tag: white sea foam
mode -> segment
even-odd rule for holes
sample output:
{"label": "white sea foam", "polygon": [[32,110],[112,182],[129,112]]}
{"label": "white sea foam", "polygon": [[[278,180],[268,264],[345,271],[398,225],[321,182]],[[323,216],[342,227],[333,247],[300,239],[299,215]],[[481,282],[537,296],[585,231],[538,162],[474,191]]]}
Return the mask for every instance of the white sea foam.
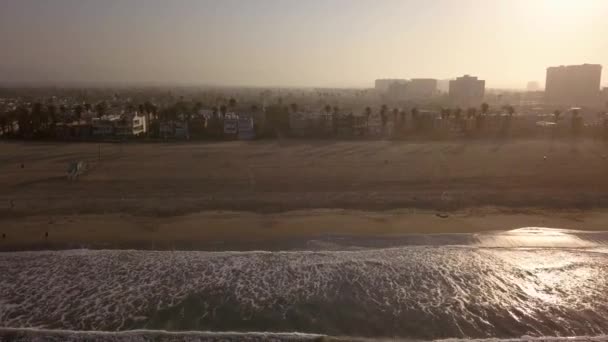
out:
{"label": "white sea foam", "polygon": [[0,341],[8,340],[15,341],[37,341],[41,340],[48,341],[76,342],[85,341],[105,341],[109,342],[134,341],[153,341],[157,342],[166,341],[182,341],[186,342],[193,341],[240,341],[246,342],[251,341],[272,341],[279,342],[314,341],[324,337],[324,335],[296,333],[242,332],[215,332],[191,331],[175,332],[159,330],[135,330],[119,332],[84,331],[39,329],[25,328],[0,328]]}
{"label": "white sea foam", "polygon": [[485,247],[531,247],[554,248],[584,248],[605,246],[605,243],[593,239],[591,236],[599,233],[597,232],[540,227],[525,227],[507,231],[489,232],[484,232],[473,235],[476,246]]}
{"label": "white sea foam", "polygon": [[[296,333],[244,332],[222,332],[188,331],[177,332],[158,330],[136,330],[117,332],[83,331],[36,329],[27,328],[0,328],[0,341],[8,340],[25,342],[42,340],[47,341],[75,342],[88,341],[108,342],[137,341],[149,341],[162,342],[166,341],[199,342],[203,341],[210,342],[216,341],[233,342],[266,341],[282,342],[311,341],[333,341],[337,342],[350,341],[358,342],[387,341],[395,342],[402,341],[413,341],[412,339],[388,338],[338,337],[330,337],[325,335]],[[540,337],[524,336],[518,338],[500,339],[496,338],[478,339],[454,339],[456,338],[434,340],[438,342],[508,342],[531,341],[564,342],[578,342],[586,341],[601,342],[608,341],[608,335],[584,336],[556,337],[544,336]]]}
{"label": "white sea foam", "polygon": [[[208,329],[234,322],[228,329],[241,330],[243,325],[253,321],[264,327],[281,327],[273,330],[292,330],[339,335],[397,336],[422,338],[545,335],[598,335],[608,333],[608,324],[604,318],[608,316],[608,255],[580,249],[533,249],[438,247],[418,247],[350,251],[290,252],[181,252],[85,250],[0,253],[0,326],[82,330],[127,330],[139,327],[162,328],[168,319],[178,321],[179,328]],[[185,312],[198,317],[195,324],[179,318]],[[193,296],[196,300],[194,310],[187,306]],[[177,312],[165,313],[175,308]]]}

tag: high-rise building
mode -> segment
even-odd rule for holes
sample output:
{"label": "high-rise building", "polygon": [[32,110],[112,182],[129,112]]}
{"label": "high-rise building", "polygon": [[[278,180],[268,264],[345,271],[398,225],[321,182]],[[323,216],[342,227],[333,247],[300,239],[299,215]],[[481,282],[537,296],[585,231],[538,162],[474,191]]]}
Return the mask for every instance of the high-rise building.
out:
{"label": "high-rise building", "polygon": [[375,81],[375,89],[380,93],[384,93],[388,92],[391,85],[396,83],[401,84],[408,82],[404,79],[378,79],[376,80]]}
{"label": "high-rise building", "polygon": [[444,79],[442,80],[438,80],[437,87],[438,91],[441,93],[448,93],[449,91],[449,82],[452,80],[448,79]]}
{"label": "high-rise building", "polygon": [[407,99],[413,99],[428,98],[438,94],[437,85],[438,83],[436,79],[424,79],[421,78],[417,79],[413,79],[408,83],[407,88]]}
{"label": "high-rise building", "polygon": [[530,81],[527,83],[526,90],[529,91],[539,91],[540,89],[540,87],[539,82],[534,81]]}
{"label": "high-rise building", "polygon": [[454,80],[451,80],[449,84],[449,97],[452,104],[454,105],[466,107],[477,106],[482,104],[485,93],[485,81],[468,75],[465,75]]}
{"label": "high-rise building", "polygon": [[568,106],[582,106],[597,105],[599,100],[601,76],[602,66],[597,64],[585,64],[581,65],[575,65],[552,67],[547,68],[545,92],[545,101],[549,104]]}
{"label": "high-rise building", "polygon": [[407,100],[407,96],[409,89],[410,82],[395,82],[391,83],[388,89],[385,93],[388,97],[390,99],[394,101],[400,101]]}
{"label": "high-rise building", "polygon": [[[378,89],[380,93],[386,94],[390,99],[398,101],[409,100],[413,100],[429,98],[438,94],[437,83],[438,83],[436,79],[421,79],[403,80],[405,79],[376,80],[376,89]],[[387,90],[383,90],[386,83],[389,83]]]}

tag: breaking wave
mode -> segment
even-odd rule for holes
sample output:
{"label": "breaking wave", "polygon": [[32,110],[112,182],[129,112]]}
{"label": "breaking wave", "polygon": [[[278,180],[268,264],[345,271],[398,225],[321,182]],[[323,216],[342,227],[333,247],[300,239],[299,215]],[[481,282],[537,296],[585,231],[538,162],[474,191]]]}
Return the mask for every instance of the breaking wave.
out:
{"label": "breaking wave", "polygon": [[[146,340],[224,340],[231,341],[327,339],[331,336],[389,337],[406,339],[483,338],[519,338],[523,336],[603,336],[608,332],[608,254],[601,245],[540,248],[494,247],[498,240],[475,237],[481,244],[466,246],[413,246],[352,250],[264,252],[139,251],[131,250],[79,250],[0,253],[0,326],[9,327],[0,331],[0,340],[20,339],[26,341],[40,335],[42,339],[80,341],[93,334],[94,339],[117,341],[137,339]],[[550,232],[560,245],[564,245],[566,232]],[[207,333],[186,331],[233,331],[237,333]],[[248,333],[249,331],[298,332],[303,333]],[[98,333],[89,331],[115,331],[111,333]]]}
{"label": "breaking wave", "polygon": [[[356,342],[385,341],[411,341],[411,339],[401,339],[397,338],[383,339],[352,337],[332,337],[323,335],[295,333],[231,332],[174,332],[154,330],[138,330],[119,332],[78,331],[60,330],[53,330],[22,328],[0,328],[0,341],[30,342],[43,340],[53,342],[83,342],[87,341],[108,342],[145,342],[149,341],[160,342],[173,342],[177,341],[184,342],[256,342],[260,341],[283,342],[298,342],[307,341],[330,342],[345,342],[349,341]],[[452,339],[436,340],[442,342],[457,342],[461,341],[472,342],[518,342],[523,341],[542,342],[601,342],[608,341],[608,336],[597,336],[591,337],[587,336],[573,337],[541,337],[523,336],[518,338],[502,339]]]}

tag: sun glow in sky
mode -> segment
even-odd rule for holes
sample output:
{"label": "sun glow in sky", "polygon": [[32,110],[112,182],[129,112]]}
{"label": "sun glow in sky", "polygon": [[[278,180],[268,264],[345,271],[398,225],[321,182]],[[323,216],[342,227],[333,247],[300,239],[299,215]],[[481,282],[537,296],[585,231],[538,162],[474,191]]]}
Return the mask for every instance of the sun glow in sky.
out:
{"label": "sun glow in sky", "polygon": [[[570,30],[574,28],[584,29],[584,26],[592,23],[589,20],[597,17],[597,15],[602,13],[606,14],[606,3],[602,0],[584,0],[580,1],[572,0],[531,0],[528,4],[529,8],[534,16],[536,20],[549,28],[558,29],[563,25]],[[526,6],[523,6],[522,11],[524,11]]]}
{"label": "sun glow in sky", "polygon": [[[538,5],[540,9],[545,11],[550,16],[566,18],[574,15],[578,15],[585,14],[586,11],[597,9],[601,2],[596,0],[592,1],[584,1],[562,0],[538,0],[539,4]],[[534,4],[534,0],[529,3]]]}
{"label": "sun glow in sky", "polygon": [[178,0],[174,1],[156,0],[0,0],[0,81],[59,82],[138,82],[278,86],[343,86],[370,87],[376,78],[390,77],[411,78],[416,77],[451,78],[467,73],[486,79],[489,87],[523,88],[529,80],[544,82],[546,67],[553,65],[591,63],[607,64],[608,56],[608,0],[384,0],[380,1],[360,0]]}

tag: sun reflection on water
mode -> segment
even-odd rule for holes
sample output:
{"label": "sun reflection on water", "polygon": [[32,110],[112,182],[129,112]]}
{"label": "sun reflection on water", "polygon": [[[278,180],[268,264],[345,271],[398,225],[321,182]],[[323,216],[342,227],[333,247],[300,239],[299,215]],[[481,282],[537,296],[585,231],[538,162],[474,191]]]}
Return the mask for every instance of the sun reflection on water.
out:
{"label": "sun reflection on water", "polygon": [[482,233],[475,236],[479,246],[486,247],[543,247],[548,248],[553,247],[568,248],[591,247],[597,246],[594,242],[582,239],[576,234],[579,231],[553,228],[537,227],[526,227],[500,232]]}
{"label": "sun reflection on water", "polygon": [[[585,300],[585,294],[593,291],[595,281],[603,277],[598,268],[590,266],[588,247],[598,247],[595,242],[583,239],[579,236],[582,232],[571,230],[536,227],[527,227],[504,232],[488,234],[482,234],[478,236],[479,244],[485,247],[503,247],[493,253],[522,271],[522,278],[513,280],[526,295],[548,304],[565,305],[572,308],[585,309],[590,306]],[[565,254],[561,251],[568,247],[569,253]]]}

